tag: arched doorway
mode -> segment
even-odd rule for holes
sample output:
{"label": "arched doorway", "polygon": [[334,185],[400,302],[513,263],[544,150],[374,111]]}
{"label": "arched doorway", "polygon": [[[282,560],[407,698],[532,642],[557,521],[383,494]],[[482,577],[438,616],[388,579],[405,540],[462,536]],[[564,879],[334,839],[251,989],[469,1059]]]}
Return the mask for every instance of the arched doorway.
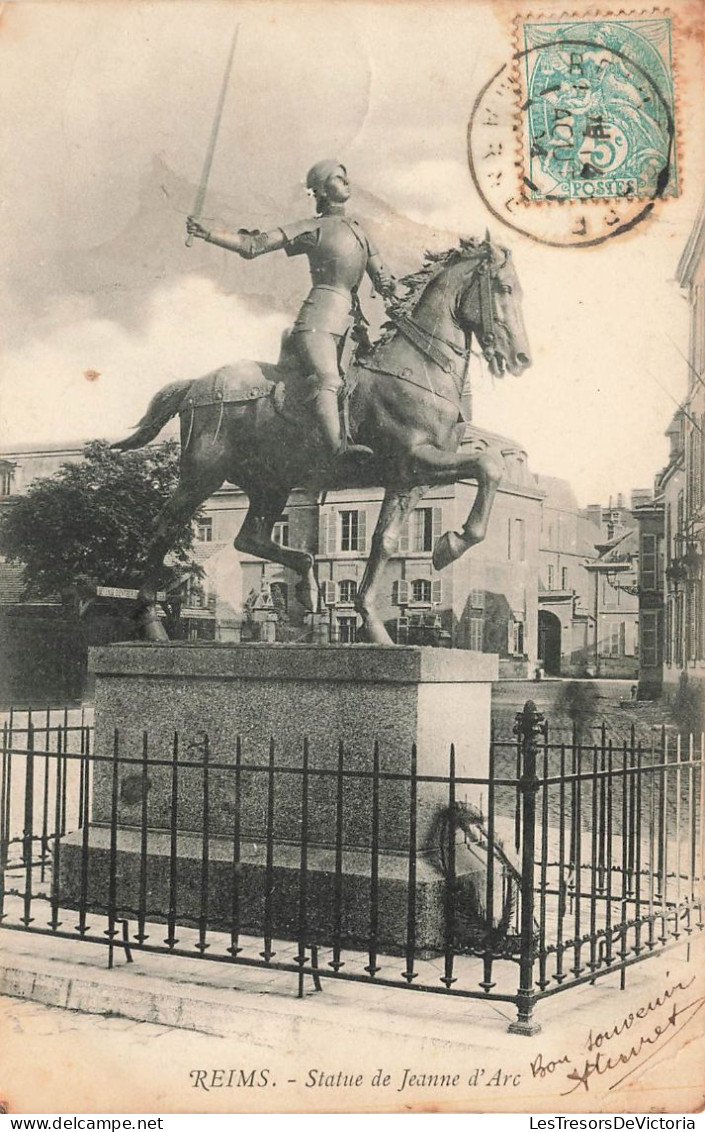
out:
{"label": "arched doorway", "polygon": [[538,616],[538,652],[539,660],[547,675],[560,675],[561,667],[561,638],[562,628],[560,620],[556,615],[548,611],[540,610]]}

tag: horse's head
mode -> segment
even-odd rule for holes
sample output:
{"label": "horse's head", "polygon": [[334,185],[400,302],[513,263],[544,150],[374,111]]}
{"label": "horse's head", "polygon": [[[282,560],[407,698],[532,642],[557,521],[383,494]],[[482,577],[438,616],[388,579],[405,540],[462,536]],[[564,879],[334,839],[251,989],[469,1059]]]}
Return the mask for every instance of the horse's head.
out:
{"label": "horse's head", "polygon": [[474,334],[494,376],[503,376],[507,370],[518,377],[531,365],[531,356],[522,313],[522,290],[508,249],[493,244],[488,233],[483,241],[470,240],[462,241],[458,258],[466,266],[460,277],[454,316],[456,321],[466,335]]}

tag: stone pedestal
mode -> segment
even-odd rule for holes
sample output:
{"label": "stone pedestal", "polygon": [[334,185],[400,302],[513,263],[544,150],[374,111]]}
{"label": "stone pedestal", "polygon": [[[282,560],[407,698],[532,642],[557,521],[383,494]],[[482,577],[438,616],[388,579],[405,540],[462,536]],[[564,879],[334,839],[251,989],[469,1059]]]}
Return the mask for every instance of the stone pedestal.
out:
{"label": "stone pedestal", "polygon": [[[338,789],[336,770],[342,743],[344,770],[342,815],[344,944],[362,946],[367,938],[373,841],[373,765],[375,743],[379,747],[379,802],[380,946],[403,945],[406,919],[411,788],[408,777],[415,745],[419,780],[416,830],[418,943],[427,950],[441,945],[443,880],[437,866],[437,822],[448,799],[448,785],[423,781],[425,776],[448,776],[450,743],[455,744],[457,777],[486,777],[488,761],[491,681],[496,678],[497,658],[492,655],[414,647],[137,643],[94,648],[89,662],[95,676],[96,754],[110,757],[118,730],[120,756],[141,759],[147,733],[147,854],[142,851],[139,832],[143,809],[142,767],[120,766],[118,788],[118,904],[126,917],[137,912],[140,870],[148,872],[148,919],[166,916],[173,784],[171,766],[154,766],[154,760],[171,760],[175,733],[179,735],[177,828],[179,832],[179,911],[188,922],[197,919],[199,907],[199,863],[206,810],[210,843],[209,921],[212,928],[228,928],[231,913],[236,749],[241,751],[239,910],[242,931],[261,932],[268,813],[274,834],[274,931],[284,937],[296,934],[302,810],[302,767],[304,744],[308,750],[309,922],[312,940],[331,940]],[[101,762],[95,766],[89,844],[88,903],[104,906],[109,866],[108,836],[113,793],[112,766]],[[76,902],[80,871],[79,837],[67,839],[62,850],[63,902]],[[481,802],[481,788],[458,785],[457,798]],[[207,803],[204,798],[204,735],[208,735]],[[274,753],[273,796],[267,770],[272,744]]]}

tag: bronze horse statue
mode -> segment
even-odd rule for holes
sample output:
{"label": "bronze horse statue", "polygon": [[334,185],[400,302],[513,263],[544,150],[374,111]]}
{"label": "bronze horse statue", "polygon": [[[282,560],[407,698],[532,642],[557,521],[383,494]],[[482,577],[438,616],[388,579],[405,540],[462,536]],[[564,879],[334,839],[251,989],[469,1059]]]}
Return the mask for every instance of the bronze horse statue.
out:
{"label": "bronze horse statue", "polygon": [[250,507],[234,544],[237,549],[286,566],[300,576],[295,595],[308,611],[318,609],[318,590],[312,554],[274,542],[271,535],[293,488],[311,486],[320,489],[384,486],[385,492],[356,606],[362,619],[361,636],[372,643],[393,644],[375,605],[379,584],[388,559],[395,553],[403,523],[430,487],[469,478],[478,481],[477,495],[462,530],[444,532],[433,549],[433,566],[439,571],[483,539],[502,470],[501,456],[489,450],[458,450],[463,430],[460,407],[467,360],[474,335],[494,375],[521,374],[531,363],[521,309],[521,289],[509,251],[492,243],[488,233],[484,240],[466,239],[445,254],[428,254],[422,270],[401,280],[410,291],[392,315],[385,334],[367,356],[354,360],[349,377],[348,426],[357,441],[372,448],[373,458],[333,468],[302,407],[296,407],[296,371],[290,366],[240,361],[197,380],[171,383],[156,394],[134,433],[114,446],[124,451],[148,444],[177,412],[181,418],[180,484],[162,512],[149,551],[145,577],[138,599],[143,634],[150,640],[166,639],[156,605],[164,560],[176,532],[226,480],[247,494]]}

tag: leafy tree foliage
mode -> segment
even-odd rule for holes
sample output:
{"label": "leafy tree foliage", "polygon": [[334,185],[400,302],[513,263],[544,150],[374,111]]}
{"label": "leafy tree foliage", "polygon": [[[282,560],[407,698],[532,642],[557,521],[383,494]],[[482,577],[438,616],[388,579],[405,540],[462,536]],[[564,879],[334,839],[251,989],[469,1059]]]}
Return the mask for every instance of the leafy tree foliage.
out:
{"label": "leafy tree foliage", "polygon": [[[0,548],[9,559],[23,564],[27,597],[65,596],[99,585],[134,588],[142,583],[148,545],[161,509],[174,490],[178,480],[178,445],[174,441],[125,454],[114,452],[104,440],[87,443],[81,462],[63,464],[54,476],[33,481],[26,493],[9,502],[0,527]],[[165,584],[200,572],[190,555],[194,534],[190,521],[180,530],[168,559]]]}

